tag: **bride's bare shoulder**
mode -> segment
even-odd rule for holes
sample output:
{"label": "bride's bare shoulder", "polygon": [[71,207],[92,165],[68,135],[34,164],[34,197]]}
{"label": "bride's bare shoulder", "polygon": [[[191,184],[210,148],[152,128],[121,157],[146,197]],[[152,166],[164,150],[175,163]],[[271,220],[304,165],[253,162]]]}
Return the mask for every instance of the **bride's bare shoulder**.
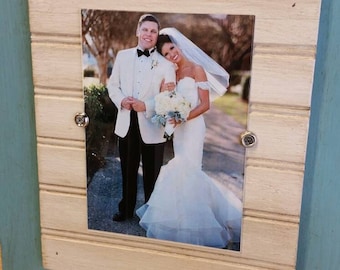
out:
{"label": "bride's bare shoulder", "polygon": [[195,80],[199,82],[200,81],[206,81],[207,79],[206,74],[202,66],[195,64],[194,67]]}

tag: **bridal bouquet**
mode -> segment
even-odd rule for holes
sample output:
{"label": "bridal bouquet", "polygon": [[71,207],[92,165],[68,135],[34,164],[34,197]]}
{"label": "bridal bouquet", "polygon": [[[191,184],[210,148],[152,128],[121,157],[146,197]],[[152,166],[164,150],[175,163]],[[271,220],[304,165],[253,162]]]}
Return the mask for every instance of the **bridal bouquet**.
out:
{"label": "bridal bouquet", "polygon": [[174,131],[174,126],[167,121],[172,118],[176,121],[182,121],[182,122],[186,121],[191,109],[191,103],[186,100],[182,95],[174,90],[175,91],[167,91],[161,92],[155,96],[155,108],[156,114],[152,118],[152,122],[159,124],[165,127],[165,132],[164,137],[168,139],[171,137]]}

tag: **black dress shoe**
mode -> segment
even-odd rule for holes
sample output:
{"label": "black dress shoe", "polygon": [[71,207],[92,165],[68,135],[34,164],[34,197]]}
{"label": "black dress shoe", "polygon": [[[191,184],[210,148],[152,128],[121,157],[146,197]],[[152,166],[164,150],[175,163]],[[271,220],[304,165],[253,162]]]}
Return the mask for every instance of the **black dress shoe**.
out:
{"label": "black dress shoe", "polygon": [[125,217],[122,213],[119,212],[115,214],[112,218],[112,220],[117,222],[121,222],[127,219]]}

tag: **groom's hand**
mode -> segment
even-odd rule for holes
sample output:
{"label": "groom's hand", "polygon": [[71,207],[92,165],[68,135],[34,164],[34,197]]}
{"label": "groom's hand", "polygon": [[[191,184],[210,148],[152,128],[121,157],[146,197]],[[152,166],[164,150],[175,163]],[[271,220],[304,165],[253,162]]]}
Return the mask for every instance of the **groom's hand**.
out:
{"label": "groom's hand", "polygon": [[132,103],[131,104],[133,110],[137,112],[141,112],[146,111],[146,107],[144,102],[140,100],[136,99],[133,99]]}
{"label": "groom's hand", "polygon": [[122,100],[121,105],[121,107],[128,110],[132,110],[132,103],[134,102],[134,98],[129,96],[130,97],[126,97]]}

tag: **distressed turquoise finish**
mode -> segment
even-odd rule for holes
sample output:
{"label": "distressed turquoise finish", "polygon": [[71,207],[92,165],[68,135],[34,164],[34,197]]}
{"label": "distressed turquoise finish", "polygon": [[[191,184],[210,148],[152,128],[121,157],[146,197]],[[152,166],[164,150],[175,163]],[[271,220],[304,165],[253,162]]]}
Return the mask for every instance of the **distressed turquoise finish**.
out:
{"label": "distressed turquoise finish", "polygon": [[4,270],[42,270],[39,225],[38,185],[37,176],[36,149],[32,77],[31,71],[30,38],[28,19],[28,2],[24,0],[0,0],[0,130],[0,241],[2,248]]}
{"label": "distressed turquoise finish", "polygon": [[[42,270],[39,222],[38,188],[34,120],[34,107],[30,51],[30,43],[28,19],[28,0],[0,0],[0,7],[0,172],[0,240],[3,256],[3,270]],[[323,0],[321,17],[316,69],[313,92],[312,109],[305,176],[297,266],[297,270],[338,270],[340,265],[339,253],[340,247],[340,144],[337,139],[340,129],[340,29],[340,0]]]}
{"label": "distressed turquoise finish", "polygon": [[302,209],[297,269],[310,270],[340,270],[340,144],[338,140],[340,132],[340,27],[340,0],[323,0],[322,4],[316,67],[312,101],[312,107],[305,174]]}

